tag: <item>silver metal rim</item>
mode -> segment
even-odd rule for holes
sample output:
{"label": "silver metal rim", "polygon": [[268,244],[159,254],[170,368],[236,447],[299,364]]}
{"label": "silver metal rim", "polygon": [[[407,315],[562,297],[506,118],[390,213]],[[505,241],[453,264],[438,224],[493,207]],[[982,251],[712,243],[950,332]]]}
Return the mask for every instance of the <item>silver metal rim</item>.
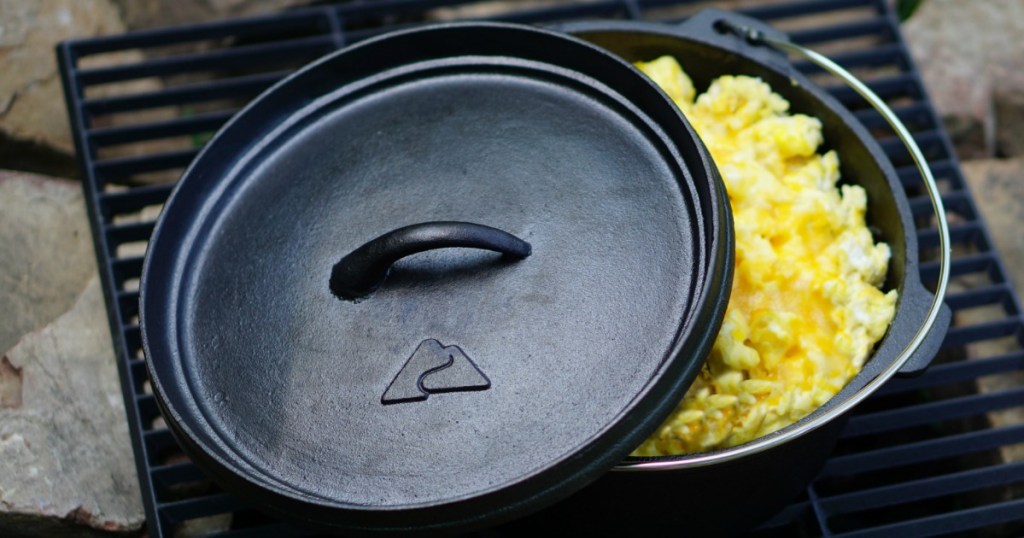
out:
{"label": "silver metal rim", "polygon": [[910,154],[925,184],[937,221],[939,244],[939,273],[935,294],[926,319],[913,338],[890,365],[866,385],[846,399],[813,420],[732,448],[675,457],[669,461],[626,461],[614,467],[613,471],[659,471],[704,466],[733,460],[764,451],[806,434],[846,413],[878,389],[900,369],[920,346],[934,325],[946,294],[950,269],[950,242],[948,224],[940,192],[926,159],[907,128],[883,100],[852,74],[828,58],[814,51],[786,40],[772,38],[752,28],[734,25],[736,30],[751,43],[761,43],[783,51],[801,56],[843,80],[879,112],[896,133]]}

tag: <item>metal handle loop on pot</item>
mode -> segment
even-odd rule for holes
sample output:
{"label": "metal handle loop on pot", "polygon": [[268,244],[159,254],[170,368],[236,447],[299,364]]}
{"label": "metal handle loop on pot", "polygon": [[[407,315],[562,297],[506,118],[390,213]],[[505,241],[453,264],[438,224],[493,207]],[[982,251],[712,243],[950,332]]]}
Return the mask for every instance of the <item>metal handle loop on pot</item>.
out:
{"label": "metal handle loop on pot", "polygon": [[457,247],[486,249],[501,253],[509,259],[522,259],[530,256],[532,248],[530,244],[507,232],[491,227],[473,223],[436,221],[405,226],[382,235],[357,248],[342,258],[334,265],[330,278],[330,289],[339,298],[353,300],[366,296],[378,288],[386,278],[393,263],[406,256],[434,249]]}
{"label": "metal handle loop on pot", "polygon": [[950,267],[951,245],[946,215],[940,192],[926,159],[908,129],[886,103],[854,75],[828,58],[812,50],[786,40],[769,37],[754,29],[741,28],[750,43],[763,43],[780,50],[801,56],[841,79],[869,103],[886,121],[895,132],[911,156],[922,178],[937,218],[939,245],[939,273],[935,294],[924,323],[892,364],[867,386],[837,407],[841,413],[847,411],[875,390],[874,384],[884,382],[898,371],[922,343],[939,315],[941,306],[947,290]]}
{"label": "metal handle loop on pot", "polygon": [[[938,187],[926,159],[907,128],[887,104],[862,82],[845,69],[826,57],[814,51],[784,39],[773,38],[758,30],[722,18],[714,24],[718,30],[732,33],[744,39],[752,45],[762,45],[772,47],[783,52],[796,54],[812,62],[842,80],[868,102],[886,121],[894,130],[910,154],[923,180],[937,218],[939,245],[939,274],[935,293],[926,318],[914,336],[890,365],[867,384],[848,398],[828,411],[828,416],[839,416],[846,413],[866,398],[897,373],[923,343],[940,314],[947,289],[950,269],[950,239],[945,210]],[[744,445],[742,450],[693,455],[685,463],[686,467],[697,466],[735,459],[750,453],[761,451],[808,432],[817,426],[811,421],[781,435],[762,437]],[[620,471],[651,471],[666,470],[679,467],[679,463],[672,461],[640,461],[623,463],[614,469]]]}

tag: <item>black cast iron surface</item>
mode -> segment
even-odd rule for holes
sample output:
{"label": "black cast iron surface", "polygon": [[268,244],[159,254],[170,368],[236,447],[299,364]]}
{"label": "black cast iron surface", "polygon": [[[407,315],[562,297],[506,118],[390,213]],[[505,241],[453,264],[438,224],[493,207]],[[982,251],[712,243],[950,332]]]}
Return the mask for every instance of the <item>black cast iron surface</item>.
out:
{"label": "black cast iron surface", "polygon": [[[994,376],[1024,376],[1020,305],[965,184],[947,138],[937,120],[885,0],[777,1],[742,11],[788,31],[795,41],[826,53],[855,72],[890,103],[915,135],[943,188],[954,243],[953,284],[948,300],[956,318],[934,366],[920,378],[893,381],[858,408],[842,435],[839,447],[804,495],[753,535],[849,536],[1020,535],[1024,532],[1024,461],[1020,461],[1024,424],[1007,419],[1024,408],[1024,389],[1012,386],[979,392],[979,385],[993,385]],[[143,251],[159,209],[176,178],[213,131],[256,94],[301,65],[346,44],[438,14],[435,9],[464,1],[391,0],[306,9],[269,17],[157,30],[67,43],[58,48],[70,116],[86,191],[151,537],[196,532],[204,522],[215,536],[302,535],[303,530],[278,522],[221,491],[182,455],[159,415],[146,374],[138,325],[138,285]],[[541,23],[590,18],[635,18],[672,22],[715,2],[622,0],[540,7],[516,6],[499,19]],[[861,104],[851,90],[822,81],[874,131],[905,184],[918,225],[922,281],[934,280],[936,232],[931,228],[930,207],[909,158],[879,116]],[[145,58],[108,54],[138,49],[146,52]],[[666,495],[672,492],[637,492],[641,495]]]}
{"label": "black cast iron surface", "polygon": [[[729,290],[732,244],[722,185],[699,141],[670,101],[616,55],[556,32],[520,25],[477,23],[423,27],[365,41],[316,62],[254,101],[211,141],[178,182],[150,239],[140,290],[140,328],[155,396],[183,449],[230,491],[260,499],[285,513],[347,529],[463,529],[513,517],[569,494],[620,462],[670,412],[700,370],[724,313]],[[425,224],[438,217],[494,225],[530,241],[532,255],[516,264],[481,250],[442,248],[402,261],[378,290],[358,301],[339,300],[328,285],[362,276],[334,265],[341,254],[377,250],[390,259],[431,247],[439,235],[458,247],[466,231],[497,230],[463,224]],[[465,360],[446,368],[448,356],[427,350],[456,345]],[[466,381],[490,386],[486,392],[459,390]],[[359,247],[383,232],[412,224],[366,247]],[[445,396],[409,398],[418,387]]]}

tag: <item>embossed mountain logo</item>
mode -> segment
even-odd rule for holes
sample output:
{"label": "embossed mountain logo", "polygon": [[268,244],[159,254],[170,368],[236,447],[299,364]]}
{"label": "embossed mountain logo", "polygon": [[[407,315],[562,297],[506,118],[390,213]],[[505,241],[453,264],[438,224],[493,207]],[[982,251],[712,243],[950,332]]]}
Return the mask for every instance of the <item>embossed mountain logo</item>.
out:
{"label": "embossed mountain logo", "polygon": [[428,339],[421,342],[382,395],[381,402],[387,404],[426,400],[430,395],[447,392],[476,391],[485,390],[490,387],[490,382],[477,365],[457,346],[445,346],[435,339]]}

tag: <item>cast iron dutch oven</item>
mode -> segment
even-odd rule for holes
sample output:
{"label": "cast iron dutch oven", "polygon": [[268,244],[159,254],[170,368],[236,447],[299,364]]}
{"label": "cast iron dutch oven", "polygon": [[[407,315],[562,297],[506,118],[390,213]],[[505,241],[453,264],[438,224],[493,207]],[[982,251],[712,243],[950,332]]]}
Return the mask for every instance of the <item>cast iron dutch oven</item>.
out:
{"label": "cast iron dutch oven", "polygon": [[[594,44],[557,32],[507,24],[452,24],[404,31],[369,40],[319,60],[266,91],[222,129],[187,170],[167,203],[149,244],[141,287],[141,327],[157,403],[185,451],[226,488],[293,519],[344,532],[455,532],[499,524],[553,506],[516,524],[610,524],[707,525],[721,515],[748,526],[804,487],[836,441],[845,403],[857,401],[905,363],[921,369],[936,350],[948,319],[917,279],[916,235],[901,188],[886,158],[850,114],[799,75],[779,54],[712,29],[725,12],[709,12],[674,30],[654,25],[565,28]],[[841,155],[844,179],[866,186],[870,220],[894,251],[887,286],[901,291],[896,319],[862,374],[824,409],[765,440],[722,452],[645,461],[625,458],[673,409],[697,373],[721,324],[731,284],[733,237],[724,188],[701,142],[667,97],[626,62],[674,53],[699,85],[725,72],[758,74],[793,103],[793,109],[823,119],[827,143]],[[661,505],[651,491],[666,487],[680,498]]]}

